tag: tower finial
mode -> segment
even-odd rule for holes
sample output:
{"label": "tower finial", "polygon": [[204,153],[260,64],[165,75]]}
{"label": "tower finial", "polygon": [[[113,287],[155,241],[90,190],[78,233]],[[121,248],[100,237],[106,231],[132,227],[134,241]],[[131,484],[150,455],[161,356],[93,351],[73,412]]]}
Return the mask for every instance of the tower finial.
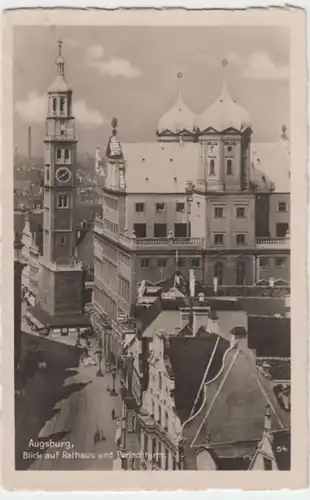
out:
{"label": "tower finial", "polygon": [[221,65],[222,63],[222,92],[221,101],[222,103],[223,99],[227,98],[228,94],[226,83],[226,73],[225,69],[228,64],[228,63],[227,59],[223,59]]}
{"label": "tower finial", "polygon": [[62,55],[62,49],[63,41],[59,40],[58,42],[59,56],[60,58]]}
{"label": "tower finial", "polygon": [[117,132],[117,129],[118,121],[116,117],[113,117],[111,121],[112,130],[112,134],[115,136]]}
{"label": "tower finial", "polygon": [[178,94],[177,92],[178,97],[178,101],[182,100],[181,99],[181,80],[183,76],[183,73],[182,72],[178,72],[176,76],[177,76],[178,82]]}

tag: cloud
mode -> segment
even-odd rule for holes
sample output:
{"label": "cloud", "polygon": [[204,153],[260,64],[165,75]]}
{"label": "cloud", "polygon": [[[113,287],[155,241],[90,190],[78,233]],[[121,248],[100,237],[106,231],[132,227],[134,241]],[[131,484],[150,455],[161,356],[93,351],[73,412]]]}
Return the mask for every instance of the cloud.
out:
{"label": "cloud", "polygon": [[29,93],[27,97],[24,101],[18,101],[15,106],[15,108],[22,120],[26,122],[39,123],[43,122],[47,115],[47,96],[38,94],[35,90],[34,92]]}
{"label": "cloud", "polygon": [[276,66],[272,60],[267,52],[254,52],[249,58],[246,66],[243,73],[244,77],[251,79],[266,80],[282,80],[287,79],[289,75],[289,71],[287,67],[281,66]]}
{"label": "cloud", "polygon": [[73,114],[76,118],[80,125],[85,128],[92,128],[101,126],[106,123],[106,119],[100,111],[89,108],[84,100],[82,99],[77,101],[73,102]]}
{"label": "cloud", "polygon": [[125,78],[132,79],[139,78],[143,72],[140,69],[133,66],[131,62],[127,60],[119,58],[112,58],[106,61],[95,61],[89,65],[94,66],[100,73],[104,75],[108,75],[113,77],[120,76]]}
{"label": "cloud", "polygon": [[121,77],[129,79],[139,78],[143,72],[139,68],[135,67],[130,61],[125,59],[112,57],[109,59],[103,58],[105,51],[103,45],[93,45],[87,49],[86,54],[87,65],[94,68],[103,75],[108,75],[114,77]]}
{"label": "cloud", "polygon": [[104,53],[104,47],[101,45],[94,45],[90,47],[89,47],[86,53],[87,58],[91,59],[89,60],[97,59],[101,59]]}
{"label": "cloud", "polygon": [[237,65],[242,64],[243,61],[241,56],[236,53],[237,52],[231,51],[225,56],[225,58],[223,59],[227,60],[228,64],[233,64]]}
{"label": "cloud", "polygon": [[[16,103],[15,108],[21,119],[28,123],[43,123],[47,115],[47,95],[43,94],[39,94],[35,91],[29,93],[25,101],[20,101]],[[84,128],[88,128],[99,127],[106,123],[106,119],[100,111],[89,108],[85,100],[81,99],[73,102],[73,113],[80,126]]]}
{"label": "cloud", "polygon": [[64,43],[65,45],[67,44],[71,47],[76,47],[78,44],[77,40],[73,38],[67,38],[69,39],[65,39]]}

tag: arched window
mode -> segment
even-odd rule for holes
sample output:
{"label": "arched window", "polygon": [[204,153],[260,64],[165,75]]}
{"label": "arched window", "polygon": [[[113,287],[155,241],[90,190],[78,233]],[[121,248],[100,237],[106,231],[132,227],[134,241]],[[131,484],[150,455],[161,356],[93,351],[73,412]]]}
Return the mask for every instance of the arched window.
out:
{"label": "arched window", "polygon": [[224,270],[224,266],[222,262],[216,262],[214,266],[214,277],[217,278],[218,282],[218,285],[223,285],[223,278]]}
{"label": "arched window", "polygon": [[57,101],[55,97],[54,97],[52,101],[53,111],[54,112],[56,112],[57,106]]}
{"label": "arched window", "polygon": [[210,175],[215,175],[215,161],[216,160],[212,159],[210,161]]}
{"label": "arched window", "polygon": [[66,161],[67,160],[69,159],[69,149],[65,149],[64,156]]}
{"label": "arched window", "polygon": [[245,284],[245,264],[243,261],[239,261],[238,263],[237,261],[236,274],[236,285],[239,286],[244,286]]}
{"label": "arched window", "polygon": [[62,96],[60,99],[60,111],[62,112],[64,111],[65,101],[65,100]]}
{"label": "arched window", "polygon": [[232,175],[232,161],[233,160],[229,159],[227,161],[227,175]]}
{"label": "arched window", "polygon": [[57,148],[56,155],[57,160],[60,160],[62,155],[62,151],[61,148]]}

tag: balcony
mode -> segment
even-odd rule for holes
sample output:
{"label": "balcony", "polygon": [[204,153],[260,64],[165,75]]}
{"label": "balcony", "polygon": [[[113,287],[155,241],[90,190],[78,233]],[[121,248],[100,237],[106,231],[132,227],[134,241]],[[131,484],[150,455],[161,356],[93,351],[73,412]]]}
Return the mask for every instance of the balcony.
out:
{"label": "balcony", "polygon": [[99,234],[104,235],[128,248],[136,250],[159,249],[163,248],[167,251],[167,246],[175,250],[179,248],[186,249],[186,248],[195,249],[203,249],[205,246],[205,238],[189,238],[185,237],[181,238],[175,238],[171,236],[164,238],[138,238],[134,236],[131,237],[123,233],[118,235],[110,231],[106,228],[102,219],[96,217],[94,225],[94,231]]}
{"label": "balcony", "polygon": [[270,238],[256,238],[256,247],[257,249],[278,250],[286,250],[290,249],[290,238],[291,237],[287,236],[286,237]]}
{"label": "balcony", "polygon": [[69,141],[76,142],[79,140],[78,139],[75,133],[66,133],[62,134],[58,133],[60,134],[46,134],[44,138],[44,142],[55,141],[60,141],[58,142],[65,141]]}
{"label": "balcony", "polygon": [[59,264],[55,262],[49,262],[44,260],[43,256],[40,256],[39,261],[45,266],[54,271],[68,271],[70,270],[79,271],[83,269],[83,263],[80,261],[73,261],[67,264]]}

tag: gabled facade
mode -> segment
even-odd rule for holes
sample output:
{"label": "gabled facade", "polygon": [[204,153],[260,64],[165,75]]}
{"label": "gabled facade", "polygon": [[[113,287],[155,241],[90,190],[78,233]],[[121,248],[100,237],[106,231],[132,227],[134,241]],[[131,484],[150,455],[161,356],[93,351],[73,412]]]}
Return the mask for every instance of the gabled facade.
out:
{"label": "gabled facade", "polygon": [[264,433],[262,439],[259,443],[256,451],[250,465],[249,470],[255,471],[256,470],[272,471],[276,470],[281,471],[289,471],[291,467],[291,433],[289,429],[272,432],[267,429]]}

